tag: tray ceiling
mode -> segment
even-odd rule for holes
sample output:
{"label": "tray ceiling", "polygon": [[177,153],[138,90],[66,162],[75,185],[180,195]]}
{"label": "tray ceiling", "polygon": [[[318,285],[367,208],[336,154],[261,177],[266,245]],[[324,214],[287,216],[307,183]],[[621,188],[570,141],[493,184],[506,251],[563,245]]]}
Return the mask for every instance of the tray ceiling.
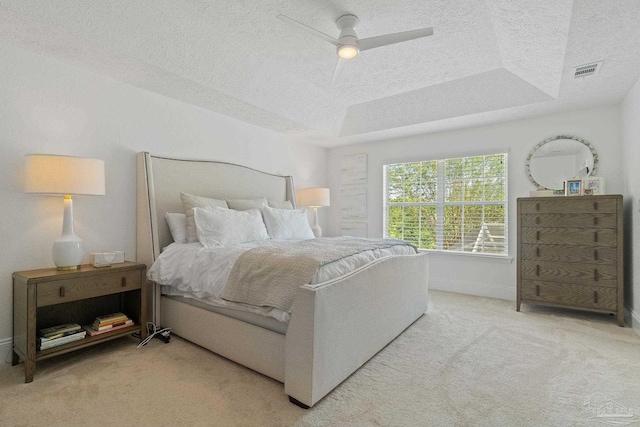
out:
{"label": "tray ceiling", "polygon": [[[375,140],[514,119],[572,109],[619,103],[640,74],[640,2],[612,0],[429,0],[359,0],[334,2],[290,1],[137,0],[73,0],[44,2],[40,0],[0,0],[0,40],[101,74],[120,81],[285,134],[326,146]],[[433,26],[433,36],[366,51],[348,61],[336,86],[330,84],[336,60],[335,47],[275,18],[281,13],[337,38],[336,18],[348,12],[361,18],[356,31],[361,38]],[[596,75],[582,79],[573,78],[573,67],[604,60],[602,68]]]}

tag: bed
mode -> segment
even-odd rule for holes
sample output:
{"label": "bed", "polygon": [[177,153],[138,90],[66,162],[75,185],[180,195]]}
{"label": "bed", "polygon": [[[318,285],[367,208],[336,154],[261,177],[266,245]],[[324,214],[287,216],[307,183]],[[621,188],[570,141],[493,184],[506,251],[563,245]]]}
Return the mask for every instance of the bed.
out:
{"label": "bed", "polygon": [[[149,293],[154,323],[171,329],[174,334],[285,384],[284,391],[292,402],[306,408],[315,404],[425,313],[427,308],[427,254],[419,253],[411,255],[394,255],[375,260],[340,277],[315,285],[302,285],[296,290],[294,307],[287,324],[280,328],[244,320],[241,316],[228,315],[224,310],[213,311],[179,297],[161,294],[160,285],[150,282],[154,289]],[[278,202],[290,201],[295,208],[295,191],[292,177],[269,174],[246,167],[222,162],[174,159],[154,156],[142,151],[137,157],[137,261],[151,266],[161,254],[161,250],[173,242],[164,215],[168,212],[182,212],[181,192],[215,198],[248,199],[263,197]]]}

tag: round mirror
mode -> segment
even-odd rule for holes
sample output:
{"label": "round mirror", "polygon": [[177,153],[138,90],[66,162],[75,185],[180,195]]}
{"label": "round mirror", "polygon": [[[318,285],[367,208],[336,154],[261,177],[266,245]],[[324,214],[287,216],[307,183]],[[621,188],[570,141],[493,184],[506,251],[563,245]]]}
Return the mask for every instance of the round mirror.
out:
{"label": "round mirror", "polygon": [[574,178],[583,178],[594,174],[597,168],[598,158],[596,151],[587,141],[573,136],[562,135],[547,139],[534,147],[527,158],[526,164],[527,172],[530,181],[539,188],[560,191],[564,190],[564,181]]}

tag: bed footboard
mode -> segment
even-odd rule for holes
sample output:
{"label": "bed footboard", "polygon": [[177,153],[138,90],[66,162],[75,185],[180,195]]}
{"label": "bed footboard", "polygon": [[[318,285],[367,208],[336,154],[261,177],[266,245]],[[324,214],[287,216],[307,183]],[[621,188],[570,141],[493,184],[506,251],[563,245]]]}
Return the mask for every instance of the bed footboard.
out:
{"label": "bed footboard", "polygon": [[427,310],[428,258],[426,252],[416,255],[394,256],[381,259],[340,278],[318,285],[308,285],[301,287],[297,294],[285,340],[285,393],[302,404],[312,406],[383,348],[416,320]]}

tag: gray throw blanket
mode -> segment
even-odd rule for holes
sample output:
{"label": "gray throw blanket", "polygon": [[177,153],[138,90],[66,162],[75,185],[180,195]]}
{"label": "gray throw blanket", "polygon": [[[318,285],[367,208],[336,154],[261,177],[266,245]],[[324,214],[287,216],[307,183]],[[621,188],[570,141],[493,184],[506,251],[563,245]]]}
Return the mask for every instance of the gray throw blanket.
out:
{"label": "gray throw blanket", "polygon": [[388,248],[397,245],[410,245],[404,241],[393,239],[369,239],[350,237],[337,237],[335,238],[318,238],[288,243],[277,247],[259,247],[246,251],[236,260],[221,296],[225,300],[261,306],[275,307],[291,313],[297,289],[302,285],[309,284],[320,266],[364,251]]}

